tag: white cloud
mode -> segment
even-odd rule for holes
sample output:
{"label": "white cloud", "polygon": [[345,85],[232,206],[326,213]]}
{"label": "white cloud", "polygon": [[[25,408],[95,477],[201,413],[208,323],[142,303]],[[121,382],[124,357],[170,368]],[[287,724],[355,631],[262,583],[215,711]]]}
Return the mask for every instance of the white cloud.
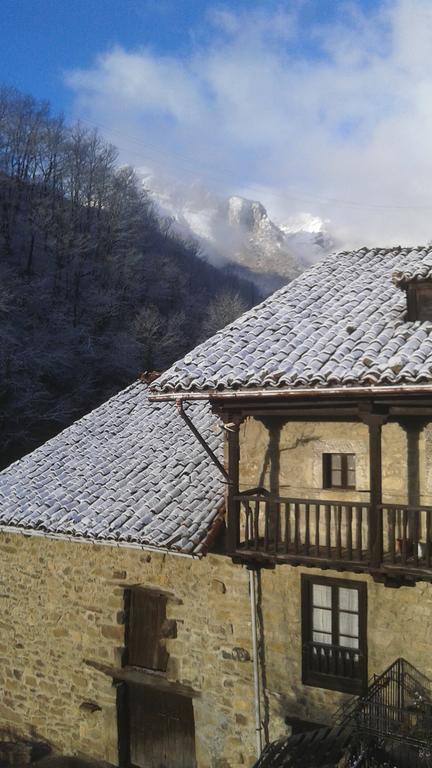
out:
{"label": "white cloud", "polygon": [[147,48],[128,52],[118,47],[99,56],[92,70],[69,72],[68,82],[75,92],[75,114],[101,126],[110,139],[119,146],[124,160],[188,180],[199,180],[220,193],[240,193],[261,199],[280,220],[305,209],[332,221],[338,235],[348,244],[423,243],[432,237],[432,0],[384,0],[365,13],[357,3],[342,5],[335,21],[319,26],[308,21],[313,2],[281,3],[279,11],[259,10],[238,15],[226,8],[216,8],[210,16],[212,35],[207,27],[187,56],[164,57]]}

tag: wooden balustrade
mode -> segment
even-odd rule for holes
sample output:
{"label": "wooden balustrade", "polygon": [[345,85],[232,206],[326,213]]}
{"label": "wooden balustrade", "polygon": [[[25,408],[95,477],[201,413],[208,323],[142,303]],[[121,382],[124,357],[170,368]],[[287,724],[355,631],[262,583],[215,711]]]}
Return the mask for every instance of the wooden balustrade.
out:
{"label": "wooden balustrade", "polygon": [[320,643],[314,641],[310,641],[303,644],[302,652],[305,657],[305,666],[308,671],[308,682],[314,684],[314,674],[321,676],[316,679],[322,681],[322,675],[338,678],[345,678],[348,680],[361,680],[362,676],[362,666],[364,663],[364,658],[358,649],[345,647],[338,645]]}
{"label": "wooden balustrade", "polygon": [[383,522],[383,561],[391,566],[400,565],[406,567],[425,568],[429,570],[432,566],[432,507],[425,506],[416,507],[394,504],[384,504],[379,507]]}
{"label": "wooden balustrade", "polygon": [[275,497],[261,493],[245,493],[234,497],[237,513],[236,552],[247,559],[263,557],[276,561],[322,565],[357,566],[362,570],[376,569],[376,544],[371,539],[371,531],[380,530],[380,568],[423,569],[432,569],[432,507],[411,507],[406,505],[386,504],[375,508],[363,501],[350,501]]}
{"label": "wooden balustrade", "polygon": [[271,555],[284,560],[290,557],[310,560],[348,562],[366,562],[369,556],[368,526],[369,504],[362,502],[349,502],[276,497],[244,494],[235,498],[238,503],[238,546],[240,550]]}

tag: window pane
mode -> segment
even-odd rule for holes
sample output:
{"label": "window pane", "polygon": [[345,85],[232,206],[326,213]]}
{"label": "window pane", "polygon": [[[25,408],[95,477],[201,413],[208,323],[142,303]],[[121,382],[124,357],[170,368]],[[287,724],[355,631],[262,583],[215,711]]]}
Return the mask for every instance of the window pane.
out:
{"label": "window pane", "polygon": [[322,633],[314,631],[312,635],[313,642],[329,645],[332,643],[332,638],[331,634],[326,633]]}
{"label": "window pane", "polygon": [[339,644],[342,646],[350,648],[358,649],[359,647],[358,639],[346,636],[340,635],[339,640]]}
{"label": "window pane", "polygon": [[349,471],[354,471],[355,473],[355,455],[353,454],[348,454],[347,457],[347,466]]}
{"label": "window pane", "polygon": [[341,635],[348,635],[358,637],[358,614],[339,612],[339,631]]}
{"label": "window pane", "polygon": [[342,471],[338,469],[332,469],[331,474],[331,483],[333,487],[340,487],[342,484]]}
{"label": "window pane", "polygon": [[331,608],[331,587],[322,585],[314,584],[313,587],[313,599],[312,601],[314,606],[326,608]]}
{"label": "window pane", "polygon": [[332,629],[332,615],[330,610],[318,608],[313,608],[312,624],[313,630],[321,631],[331,633]]}
{"label": "window pane", "polygon": [[332,470],[341,470],[342,468],[342,458],[341,454],[331,454],[331,466]]}
{"label": "window pane", "polygon": [[355,471],[351,470],[348,470],[347,477],[347,482],[348,486],[355,487],[356,482],[355,479]]}
{"label": "window pane", "polygon": [[358,612],[358,589],[339,588],[339,608],[342,610],[347,610],[351,611]]}
{"label": "window pane", "polygon": [[416,291],[417,295],[418,319],[422,321],[432,319],[432,286],[422,286],[420,290],[419,287]]}

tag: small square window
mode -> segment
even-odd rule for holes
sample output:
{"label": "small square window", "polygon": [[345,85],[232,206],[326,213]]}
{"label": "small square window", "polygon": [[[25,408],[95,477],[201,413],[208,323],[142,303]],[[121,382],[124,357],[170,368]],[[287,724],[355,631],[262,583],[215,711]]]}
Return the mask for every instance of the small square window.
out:
{"label": "small square window", "polygon": [[302,679],[305,684],[344,692],[361,693],[367,682],[367,642],[366,631],[367,599],[366,584],[362,582],[354,582],[302,575]]}
{"label": "small square window", "polygon": [[355,455],[342,453],[323,454],[323,488],[351,489],[355,489],[356,480],[355,471]]}
{"label": "small square window", "polygon": [[407,319],[413,321],[432,321],[432,281],[420,281],[411,283],[407,287],[407,311],[408,309]]}

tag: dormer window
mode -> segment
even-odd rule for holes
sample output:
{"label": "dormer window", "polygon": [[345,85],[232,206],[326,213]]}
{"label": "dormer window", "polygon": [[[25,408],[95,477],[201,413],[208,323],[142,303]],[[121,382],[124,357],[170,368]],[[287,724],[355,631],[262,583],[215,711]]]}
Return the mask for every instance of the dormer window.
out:
{"label": "dormer window", "polygon": [[413,281],[406,286],[407,298],[407,319],[410,321],[432,321],[432,280],[425,281]]}

